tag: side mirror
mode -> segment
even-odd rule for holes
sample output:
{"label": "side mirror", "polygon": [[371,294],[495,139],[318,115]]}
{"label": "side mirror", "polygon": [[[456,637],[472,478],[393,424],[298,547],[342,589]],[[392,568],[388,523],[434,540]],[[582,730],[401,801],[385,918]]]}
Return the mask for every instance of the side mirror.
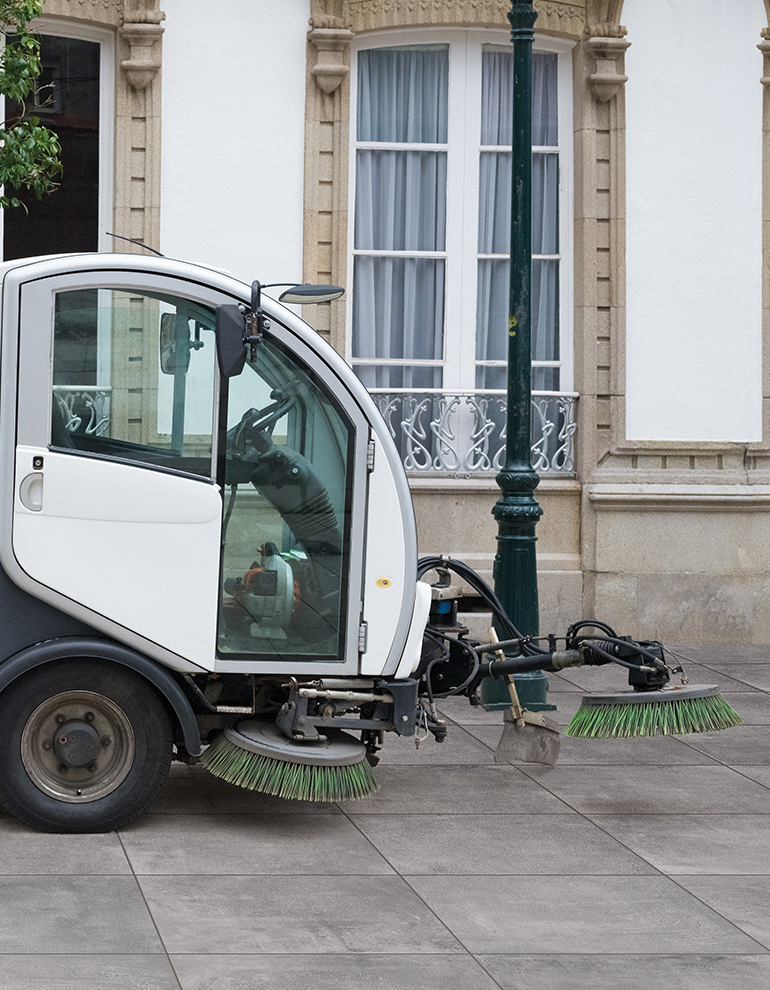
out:
{"label": "side mirror", "polygon": [[217,307],[216,311],[215,332],[218,363],[222,376],[226,378],[235,377],[241,373],[244,367],[246,359],[246,346],[244,342],[244,335],[246,327],[245,318],[238,305],[230,304],[225,304]]}
{"label": "side mirror", "polygon": [[341,297],[345,291],[342,287],[326,284],[307,284],[291,286],[279,296],[279,302],[304,305],[333,301]]}
{"label": "side mirror", "polygon": [[191,337],[187,320],[175,313],[163,313],[160,318],[159,351],[160,367],[162,374],[173,375],[179,370],[186,375],[190,362]]}

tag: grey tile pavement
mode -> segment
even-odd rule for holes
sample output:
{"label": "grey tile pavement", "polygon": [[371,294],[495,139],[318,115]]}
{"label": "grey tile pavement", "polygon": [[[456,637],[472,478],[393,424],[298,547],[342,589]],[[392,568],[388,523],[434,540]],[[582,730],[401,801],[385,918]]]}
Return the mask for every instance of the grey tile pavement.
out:
{"label": "grey tile pavement", "polygon": [[[387,739],[378,771],[382,790],[365,801],[333,806],[281,801],[228,786],[197,767],[176,766],[151,810],[119,832],[100,836],[40,835],[0,813],[0,987],[7,990],[253,990],[257,988],[387,990],[639,989],[673,984],[680,990],[767,989],[770,977],[770,647],[680,644],[692,682],[719,684],[746,724],[730,731],[682,737],[615,741],[562,739],[562,755],[556,768],[493,762],[502,716],[469,707],[463,699],[445,699],[439,707],[452,724],[444,745]],[[617,670],[597,667],[550,677],[557,722],[565,726],[586,690],[621,688]]]}

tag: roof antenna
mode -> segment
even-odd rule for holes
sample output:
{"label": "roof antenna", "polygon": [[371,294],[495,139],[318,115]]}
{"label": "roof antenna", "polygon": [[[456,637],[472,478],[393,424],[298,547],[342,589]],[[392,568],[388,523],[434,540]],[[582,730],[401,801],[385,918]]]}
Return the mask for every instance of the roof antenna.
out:
{"label": "roof antenna", "polygon": [[113,233],[107,231],[107,236],[108,236],[126,241],[136,244],[142,247],[160,257],[165,257],[162,253],[150,247],[142,242],[141,240],[127,237]]}

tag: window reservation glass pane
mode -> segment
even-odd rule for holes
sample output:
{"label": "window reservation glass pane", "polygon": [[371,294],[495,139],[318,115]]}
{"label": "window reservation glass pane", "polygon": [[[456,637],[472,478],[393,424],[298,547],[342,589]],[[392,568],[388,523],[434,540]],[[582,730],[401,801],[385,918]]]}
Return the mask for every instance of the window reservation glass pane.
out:
{"label": "window reservation glass pane", "polygon": [[355,364],[355,372],[368,389],[386,390],[395,389],[407,389],[417,392],[427,389],[436,389],[441,387],[442,381],[442,367],[426,365],[377,365]]}
{"label": "window reservation glass pane", "polygon": [[448,45],[381,48],[361,51],[358,56],[357,141],[444,144],[447,140]]}
{"label": "window reservation glass pane", "polygon": [[[510,247],[511,177],[511,154],[507,152],[481,152],[480,159],[479,240],[478,249],[480,254],[508,254]],[[558,254],[558,186],[559,182],[558,153],[534,153],[532,165],[532,254]]]}
{"label": "window reservation glass pane", "polygon": [[[512,49],[498,50],[489,47],[484,50],[482,57],[482,103],[481,146],[511,146],[512,140],[513,58]],[[558,141],[557,71],[558,55],[534,52],[533,57],[533,101],[532,142],[534,146],[556,146]]]}
{"label": "window reservation glass pane", "polygon": [[[482,390],[507,390],[507,368],[499,366],[477,366],[476,373],[476,388]],[[558,368],[549,368],[533,367],[531,375],[531,390],[536,391],[559,391],[560,385],[560,373]],[[505,425],[500,418],[500,426]]]}
{"label": "window reservation glass pane", "polygon": [[508,318],[510,266],[508,260],[490,259],[480,259],[478,263],[476,349],[476,360],[507,360],[508,340]]}
{"label": "window reservation glass pane", "polygon": [[421,258],[390,258],[359,256],[354,259],[353,358],[383,358],[440,360],[443,356],[444,294],[445,266],[443,259]]}
{"label": "window reservation glass pane", "polygon": [[[478,254],[508,254],[510,249],[511,198],[511,154],[507,152],[480,152],[479,225]],[[509,286],[509,261],[479,258],[477,289],[476,361],[506,360]],[[511,141],[511,113],[512,59],[510,52],[485,50],[482,64],[482,145],[506,145]],[[558,227],[559,162],[558,153],[533,153],[532,176],[532,252],[536,255],[559,254]],[[532,283],[532,356],[534,360],[559,360],[558,318],[559,260],[533,260]],[[534,53],[533,144],[556,144],[556,108],[557,56]],[[477,388],[505,387],[505,369],[478,367]],[[558,389],[559,369],[533,369],[533,389]]]}
{"label": "window reservation glass pane", "polygon": [[559,164],[558,153],[534,153],[532,164],[532,254],[557,254],[559,250],[558,236],[559,224],[558,196],[559,176]]}
{"label": "window reservation glass pane", "polygon": [[[100,45],[94,42],[42,35],[40,52],[42,69],[37,92],[25,101],[27,111],[31,111],[58,136],[62,150],[61,157],[64,169],[55,193],[38,201],[31,192],[19,191],[13,192],[28,207],[9,209],[4,213],[3,258],[7,260],[23,257],[64,252],[96,251],[98,246],[99,150],[99,85]],[[7,123],[18,118],[23,111],[21,104],[5,99],[5,119]]]}
{"label": "window reservation glass pane", "polygon": [[215,373],[214,310],[178,296],[113,289],[90,289],[61,292],[55,297],[54,324],[52,439],[53,446],[143,462],[208,477],[211,473],[213,409]]}
{"label": "window reservation glass pane", "polygon": [[352,426],[316,377],[276,343],[264,338],[258,346],[256,363],[248,362],[241,375],[229,380],[220,615],[218,626],[218,653],[229,658],[263,656],[326,661],[343,660],[352,477]]}
{"label": "window reservation glass pane", "polygon": [[532,360],[559,360],[559,299],[558,260],[541,260],[535,259],[532,263]]}
{"label": "window reservation glass pane", "polygon": [[[478,281],[476,361],[507,360],[508,338],[507,334],[509,279],[509,264],[507,260],[480,259],[479,264]],[[559,361],[559,328],[558,261],[535,259],[532,263],[532,287],[531,308],[532,330],[532,360]],[[477,370],[477,388],[505,388],[505,369],[480,366]],[[534,389],[552,390],[559,388],[559,369],[535,369],[532,380]]]}
{"label": "window reservation glass pane", "polygon": [[357,155],[356,207],[355,220],[355,249],[442,251],[445,245],[446,191],[446,153],[440,152],[358,150]]}

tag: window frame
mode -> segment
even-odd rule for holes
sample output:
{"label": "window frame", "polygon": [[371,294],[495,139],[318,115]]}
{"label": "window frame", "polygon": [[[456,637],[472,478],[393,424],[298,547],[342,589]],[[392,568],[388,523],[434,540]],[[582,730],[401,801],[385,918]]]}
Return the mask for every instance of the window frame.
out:
{"label": "window frame", "polygon": [[[355,249],[356,150],[373,146],[372,142],[357,142],[358,52],[366,49],[406,45],[445,44],[449,46],[448,126],[447,145],[397,145],[405,150],[421,147],[447,151],[447,204],[462,202],[461,209],[447,209],[445,250],[441,252],[397,252],[403,255],[445,257],[443,352],[441,361],[357,358],[352,354],[353,305],[349,303],[346,314],[346,359],[354,368],[358,365],[443,367],[442,393],[489,391],[475,388],[476,359],[475,342],[477,292],[481,107],[482,50],[484,45],[510,45],[510,33],[506,30],[450,28],[390,30],[363,35],[353,40],[351,50],[348,260],[351,286],[356,256],[383,253]],[[558,55],[558,115],[559,143],[555,149],[559,155],[559,343],[560,393],[572,391],[574,376],[574,281],[572,55],[573,41],[535,35],[534,51]],[[430,392],[429,388],[399,391]],[[375,146],[389,149],[390,143]]]}

